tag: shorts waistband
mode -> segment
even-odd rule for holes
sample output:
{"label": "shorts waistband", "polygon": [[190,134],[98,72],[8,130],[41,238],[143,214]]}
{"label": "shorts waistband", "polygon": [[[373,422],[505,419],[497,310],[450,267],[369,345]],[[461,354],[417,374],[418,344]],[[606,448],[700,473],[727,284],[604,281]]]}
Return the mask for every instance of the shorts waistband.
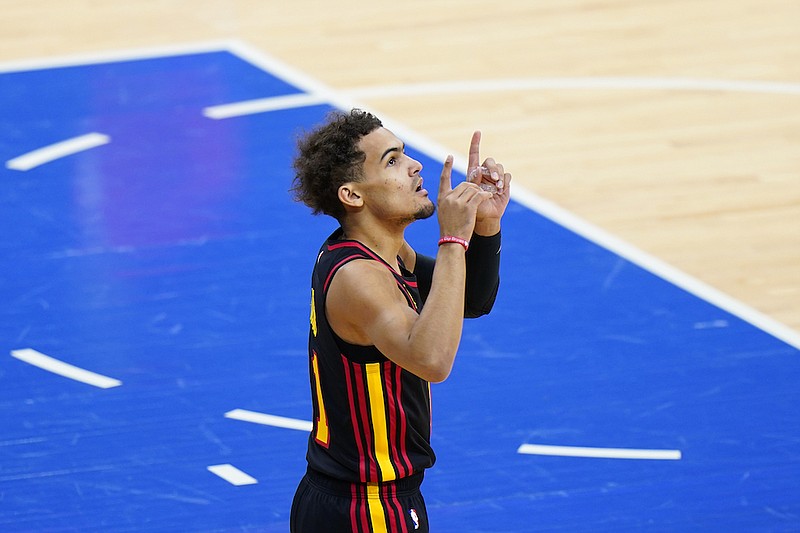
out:
{"label": "shorts waistband", "polygon": [[351,496],[353,491],[353,486],[374,487],[382,488],[385,487],[393,487],[397,495],[401,497],[405,493],[412,493],[418,491],[424,478],[424,473],[420,472],[407,477],[392,481],[373,483],[350,482],[331,477],[308,467],[306,474],[306,478],[314,485],[323,490],[338,495]]}

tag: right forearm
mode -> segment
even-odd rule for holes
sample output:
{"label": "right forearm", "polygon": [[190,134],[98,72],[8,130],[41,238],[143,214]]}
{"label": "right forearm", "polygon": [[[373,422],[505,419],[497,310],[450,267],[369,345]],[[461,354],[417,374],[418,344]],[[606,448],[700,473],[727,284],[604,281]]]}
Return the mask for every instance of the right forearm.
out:
{"label": "right forearm", "polygon": [[[491,194],[482,190],[475,183],[463,182],[453,188],[451,182],[452,156],[447,156],[440,178],[438,201],[438,218],[441,239],[433,273],[430,291],[421,312],[414,322],[407,339],[410,350],[407,354],[415,366],[423,371],[425,375],[417,374],[429,381],[443,381],[450,373],[461,338],[463,323],[466,271],[465,252],[476,223],[477,209]],[[471,152],[477,151],[478,135],[473,137]]]}
{"label": "right forearm", "polygon": [[424,359],[423,365],[431,370],[429,381],[443,381],[450,372],[460,342],[463,324],[464,289],[466,276],[465,257],[464,249],[459,244],[445,244],[440,247],[437,255],[430,292],[421,313],[410,333],[410,338],[414,351]]}

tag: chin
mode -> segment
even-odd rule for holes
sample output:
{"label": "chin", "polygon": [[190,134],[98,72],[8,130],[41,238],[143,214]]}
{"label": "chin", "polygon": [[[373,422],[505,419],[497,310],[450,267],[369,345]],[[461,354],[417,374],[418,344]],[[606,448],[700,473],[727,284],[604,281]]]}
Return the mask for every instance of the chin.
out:
{"label": "chin", "polygon": [[435,206],[432,202],[420,208],[415,215],[415,220],[420,220],[430,218],[435,212]]}

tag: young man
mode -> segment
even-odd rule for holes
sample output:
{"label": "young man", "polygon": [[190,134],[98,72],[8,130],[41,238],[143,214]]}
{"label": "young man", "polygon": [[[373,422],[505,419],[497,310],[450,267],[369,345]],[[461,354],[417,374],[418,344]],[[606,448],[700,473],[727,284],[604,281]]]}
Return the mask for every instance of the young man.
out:
{"label": "young man", "polygon": [[436,459],[430,444],[430,382],[443,382],[451,371],[461,336],[464,317],[476,317],[490,312],[499,284],[500,220],[508,204],[511,175],[492,159],[479,160],[480,132],[475,132],[470,146],[468,180],[451,187],[452,156],[446,158],[438,186],[438,219],[441,237],[436,259],[417,254],[404,239],[405,228],[416,220],[431,217],[436,209],[423,185],[422,164],[405,154],[403,143],[372,114],[353,109],[350,113],[333,113],[327,123],[300,140],[293,193],[315,212],[335,217],[341,226],[321,246],[312,277],[309,363],[314,424],[307,451],[308,469],[299,486],[292,505],[291,531],[295,533],[376,532],[428,532],[427,511],[419,488],[425,471]]}

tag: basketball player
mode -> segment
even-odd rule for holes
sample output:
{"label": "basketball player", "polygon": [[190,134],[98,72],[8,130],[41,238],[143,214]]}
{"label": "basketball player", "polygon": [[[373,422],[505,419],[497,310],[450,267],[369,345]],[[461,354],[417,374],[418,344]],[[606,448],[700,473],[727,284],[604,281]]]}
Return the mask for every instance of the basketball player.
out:
{"label": "basketball player", "polygon": [[428,518],[420,487],[425,470],[436,460],[430,444],[430,382],[443,382],[450,373],[462,333],[463,318],[484,315],[492,309],[499,284],[500,220],[508,204],[511,175],[491,158],[479,162],[480,132],[474,133],[470,147],[468,180],[451,188],[452,156],[447,157],[438,184],[438,219],[441,237],[436,259],[417,254],[404,239],[405,228],[416,220],[430,217],[436,212],[421,175],[422,165],[405,153],[403,143],[370,112],[332,113],[327,123],[300,140],[293,193],[316,213],[324,213],[337,219],[340,226],[321,247],[312,276],[309,364],[314,423],[307,450],[308,469],[297,490],[291,510],[292,533],[380,532],[429,532]]}

